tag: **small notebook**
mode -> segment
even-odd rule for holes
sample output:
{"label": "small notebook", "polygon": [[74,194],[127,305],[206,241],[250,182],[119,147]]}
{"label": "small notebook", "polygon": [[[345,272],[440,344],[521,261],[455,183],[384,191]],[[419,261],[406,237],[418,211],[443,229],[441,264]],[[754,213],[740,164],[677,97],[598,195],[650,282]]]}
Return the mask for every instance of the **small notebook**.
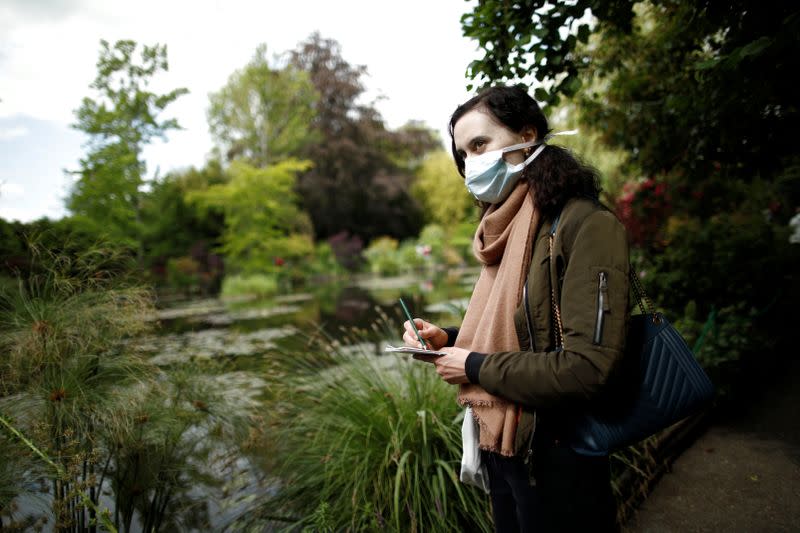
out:
{"label": "small notebook", "polygon": [[400,353],[414,354],[427,355],[438,356],[447,355],[446,352],[430,350],[408,346],[404,346],[396,347],[390,345],[386,345],[385,352]]}

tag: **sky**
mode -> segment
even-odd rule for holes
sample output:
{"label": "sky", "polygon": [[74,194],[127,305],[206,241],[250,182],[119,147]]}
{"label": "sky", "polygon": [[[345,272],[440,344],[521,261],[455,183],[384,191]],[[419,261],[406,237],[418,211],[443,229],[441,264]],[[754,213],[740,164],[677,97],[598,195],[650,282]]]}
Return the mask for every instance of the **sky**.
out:
{"label": "sky", "polygon": [[170,70],[152,81],[155,92],[186,86],[191,92],[169,106],[162,117],[176,117],[184,130],[170,132],[167,142],[155,141],[144,150],[149,178],[182,168],[203,166],[212,148],[206,117],[209,93],[219,90],[235,70],[244,66],[252,57],[258,44],[266,43],[269,54],[290,51],[316,31],[340,43],[343,58],[351,64],[367,66],[365,103],[373,101],[389,127],[396,128],[411,120],[421,120],[445,138],[449,114],[468,97],[465,67],[480,55],[476,42],[462,36],[459,17],[470,9],[475,0],[361,0],[284,0],[140,0],[136,2],[113,0],[0,0],[0,218],[27,222],[44,216],[55,220],[68,214],[63,202],[75,178],[64,170],[76,170],[84,152],[84,135],[70,127],[82,99],[93,94],[89,86],[95,76],[100,40],[132,39],[143,44],[166,43]]}

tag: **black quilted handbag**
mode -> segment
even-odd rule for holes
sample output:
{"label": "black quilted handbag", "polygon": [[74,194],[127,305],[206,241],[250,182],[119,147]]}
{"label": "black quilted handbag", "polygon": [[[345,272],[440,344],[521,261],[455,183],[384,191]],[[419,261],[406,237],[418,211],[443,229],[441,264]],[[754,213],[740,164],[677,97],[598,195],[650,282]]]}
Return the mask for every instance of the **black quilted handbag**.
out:
{"label": "black quilted handbag", "polygon": [[[605,455],[640,441],[698,411],[712,399],[714,392],[712,383],[677,330],[659,313],[655,312],[651,300],[647,297],[633,268],[631,268],[630,277],[641,314],[630,315],[625,350],[619,371],[609,386],[613,392],[593,406],[591,411],[577,414],[570,422],[569,444],[577,452],[584,455]],[[553,290],[551,297],[557,328],[557,345],[563,347],[563,332],[559,306]],[[558,221],[557,217],[550,231],[551,269],[555,268],[552,251],[553,239]]]}

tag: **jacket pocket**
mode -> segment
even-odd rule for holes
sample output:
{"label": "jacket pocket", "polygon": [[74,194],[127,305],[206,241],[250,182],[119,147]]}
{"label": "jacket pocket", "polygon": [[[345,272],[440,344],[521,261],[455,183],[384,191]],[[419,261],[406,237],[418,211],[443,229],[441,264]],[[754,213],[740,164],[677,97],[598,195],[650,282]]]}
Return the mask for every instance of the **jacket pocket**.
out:
{"label": "jacket pocket", "polygon": [[610,312],[610,304],[608,292],[608,277],[606,271],[599,271],[597,281],[596,314],[596,318],[593,339],[593,344],[598,345],[602,343],[603,332],[606,314]]}

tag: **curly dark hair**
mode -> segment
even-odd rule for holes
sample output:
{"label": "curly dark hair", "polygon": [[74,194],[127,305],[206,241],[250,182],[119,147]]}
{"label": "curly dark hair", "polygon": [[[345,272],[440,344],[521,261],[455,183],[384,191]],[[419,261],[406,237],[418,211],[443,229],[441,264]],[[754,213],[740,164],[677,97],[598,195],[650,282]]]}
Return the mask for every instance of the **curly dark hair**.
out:
{"label": "curly dark hair", "polygon": [[[522,177],[528,181],[529,187],[533,190],[536,206],[544,216],[554,216],[571,197],[585,197],[598,201],[600,192],[599,176],[595,169],[581,162],[568,150],[558,146],[549,145],[523,172]],[[473,109],[480,108],[486,110],[502,124],[516,133],[520,133],[527,125],[535,128],[537,139],[541,141],[550,131],[547,120],[536,101],[529,96],[524,86],[493,86],[484,90],[457,108],[451,117],[449,125],[452,153],[459,172],[464,177],[465,160],[458,154],[453,136],[455,125],[461,117]],[[482,216],[490,205],[479,201],[482,208]]]}

